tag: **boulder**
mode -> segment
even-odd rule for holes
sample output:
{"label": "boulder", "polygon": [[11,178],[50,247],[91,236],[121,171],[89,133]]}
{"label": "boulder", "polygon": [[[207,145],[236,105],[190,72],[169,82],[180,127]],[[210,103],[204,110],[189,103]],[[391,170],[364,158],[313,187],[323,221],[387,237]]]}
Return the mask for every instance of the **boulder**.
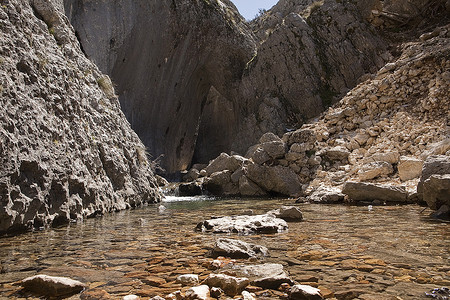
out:
{"label": "boulder", "polygon": [[427,204],[430,208],[436,210],[445,205],[448,207],[450,206],[450,172],[449,174],[439,175],[434,174],[424,181],[423,186],[423,199]]}
{"label": "boulder", "polygon": [[423,165],[423,161],[420,159],[415,158],[411,157],[402,156],[400,159],[398,166],[398,170],[399,176],[402,181],[407,181],[416,178],[420,177],[422,170]]}
{"label": "boulder", "polygon": [[196,168],[191,168],[183,177],[183,181],[190,182],[188,181],[193,181],[199,178],[200,177],[200,173],[199,170],[195,169]]}
{"label": "boulder", "polygon": [[417,188],[419,199],[424,199],[423,189],[423,185],[426,180],[432,175],[439,175],[450,174],[450,157],[443,155],[432,156],[428,157],[425,161],[422,169],[422,173]]}
{"label": "boulder", "polygon": [[261,165],[270,160],[271,158],[270,156],[264,149],[260,144],[258,144],[249,148],[249,149],[246,154],[246,157],[250,159],[255,163]]}
{"label": "boulder", "polygon": [[242,234],[261,233],[275,233],[284,231],[288,229],[288,225],[284,220],[277,218],[272,215],[258,215],[250,216],[244,215],[242,216],[228,216],[204,221],[199,223],[196,227],[197,230],[215,233],[238,233]]}
{"label": "boulder", "polygon": [[336,203],[343,202],[345,196],[342,192],[341,188],[321,185],[309,195],[307,196],[307,200],[314,203]]}
{"label": "boulder", "polygon": [[324,299],[321,294],[319,289],[313,287],[308,285],[302,285],[298,284],[291,287],[289,295],[289,299],[296,300],[319,300]]}
{"label": "boulder", "polygon": [[378,161],[376,162],[372,162],[364,164],[358,171],[358,176],[361,181],[364,181],[373,179],[380,176],[391,174],[395,171],[394,170],[391,164],[387,162],[382,161]]}
{"label": "boulder", "polygon": [[69,278],[61,277],[57,277],[45,275],[34,275],[36,276],[29,277],[21,281],[20,285],[26,289],[34,293],[49,297],[58,297],[65,296],[78,293],[85,289],[86,285],[78,281]]}
{"label": "boulder", "polygon": [[260,147],[273,159],[283,158],[286,152],[286,147],[284,143],[280,139],[279,141],[275,141],[267,142],[260,144]]}
{"label": "boulder", "polygon": [[232,182],[231,179],[232,171],[228,170],[213,173],[210,177],[205,180],[203,184],[204,189],[214,195],[219,196],[224,196],[237,195],[239,192],[239,188],[237,184]]}
{"label": "boulder", "polygon": [[405,188],[400,186],[395,186],[376,184],[357,182],[346,182],[343,188],[342,193],[348,196],[351,200],[356,201],[369,201],[378,200],[390,202],[406,203],[408,194]]}
{"label": "boulder", "polygon": [[230,239],[224,238],[219,238],[216,242],[211,252],[212,256],[216,257],[221,256],[233,258],[246,258],[262,256],[268,256],[268,250],[266,247],[254,244],[247,243],[239,240]]}
{"label": "boulder", "polygon": [[210,287],[216,287],[220,288],[228,295],[232,297],[242,292],[244,289],[250,282],[248,278],[235,277],[223,274],[211,274],[205,279],[205,283]]}
{"label": "boulder", "polygon": [[336,147],[324,149],[325,150],[321,150],[319,156],[325,157],[327,159],[331,161],[342,161],[347,160],[350,154],[349,150],[346,148],[342,146],[336,146]]}
{"label": "boulder", "polygon": [[208,300],[210,296],[210,292],[209,287],[208,285],[202,285],[198,286],[192,287],[187,290],[185,294],[185,298],[183,299],[190,300]]}
{"label": "boulder", "polygon": [[259,140],[260,145],[261,144],[271,142],[282,142],[282,139],[278,137],[278,136],[271,132],[266,132],[268,133],[263,134]]}
{"label": "boulder", "polygon": [[239,191],[240,195],[245,196],[254,196],[258,197],[267,195],[267,193],[260,187],[255,183],[247,178],[248,177],[244,175],[239,178]]}
{"label": "boulder", "polygon": [[198,275],[194,274],[182,274],[177,277],[176,282],[186,286],[191,285],[195,285],[199,283],[199,279]]}
{"label": "boulder", "polygon": [[192,182],[188,183],[181,183],[178,187],[178,195],[181,196],[193,196],[202,195],[202,187],[200,183],[196,182]]}
{"label": "boulder", "polygon": [[254,164],[250,164],[247,168],[247,177],[265,190],[267,191],[289,196],[296,196],[301,193],[302,189],[297,175],[290,168],[281,166],[276,166],[272,167],[268,166],[262,166]]}
{"label": "boulder", "polygon": [[231,156],[225,153],[221,153],[218,157],[211,161],[207,167],[205,169],[208,176],[216,172],[220,172],[226,170],[228,170],[232,172],[236,171],[240,166],[242,166],[246,159],[240,156],[236,155]]}
{"label": "boulder", "polygon": [[286,221],[291,222],[298,222],[303,220],[303,215],[299,208],[294,206],[282,206],[281,208],[268,212],[268,214],[273,214],[275,217],[280,218]]}

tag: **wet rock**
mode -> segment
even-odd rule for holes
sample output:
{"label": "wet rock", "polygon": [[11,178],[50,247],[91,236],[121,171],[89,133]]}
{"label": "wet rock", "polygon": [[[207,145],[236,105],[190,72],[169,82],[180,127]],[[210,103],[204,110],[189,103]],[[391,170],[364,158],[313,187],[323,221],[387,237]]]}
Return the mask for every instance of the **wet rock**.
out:
{"label": "wet rock", "polygon": [[294,206],[282,206],[281,208],[268,212],[268,214],[273,214],[275,217],[280,218],[288,222],[298,222],[303,220],[303,215],[299,208]]}
{"label": "wet rock", "polygon": [[431,209],[437,209],[445,205],[450,206],[450,173],[443,175],[438,175],[434,174],[424,181],[423,186],[423,199]]}
{"label": "wet rock", "polygon": [[319,300],[324,299],[321,294],[319,289],[313,287],[308,285],[302,285],[298,284],[291,287],[289,295],[289,299],[296,300]]}
{"label": "wet rock", "polygon": [[61,277],[56,277],[45,275],[36,275],[25,279],[20,282],[21,286],[30,291],[42,295],[52,297],[56,297],[74,294],[81,292],[86,286],[86,285],[78,281],[69,278]]}
{"label": "wet rock", "polygon": [[246,277],[250,279],[252,285],[267,289],[278,289],[279,286],[284,283],[293,284],[293,281],[289,278],[287,274],[284,270],[283,265],[274,263],[265,263],[267,264],[253,265],[233,265],[224,269],[223,272],[234,272],[238,276],[242,276]]}
{"label": "wet rock", "polygon": [[[437,155],[435,156],[431,156],[426,159],[423,166],[422,173],[420,180],[417,187],[417,192],[420,199],[424,199],[425,195],[424,194],[424,182],[428,179],[433,175],[439,175],[450,174],[450,161],[449,156],[441,155]],[[430,199],[430,204],[427,205],[432,205],[433,209],[439,208]]]}
{"label": "wet rock", "polygon": [[158,175],[155,175],[156,181],[157,181],[157,185],[160,187],[166,186],[170,183],[163,177]]}
{"label": "wet rock", "polygon": [[408,195],[404,187],[393,186],[389,185],[374,184],[357,182],[346,182],[343,188],[342,193],[348,196],[351,200],[356,201],[369,201],[378,200],[390,202],[406,203]]}
{"label": "wet rock", "polygon": [[202,285],[198,286],[192,287],[187,290],[185,294],[185,299],[188,300],[207,300],[210,296],[210,290],[208,285]]}
{"label": "wet rock", "polygon": [[212,255],[215,257],[219,256],[223,256],[233,258],[247,258],[261,256],[268,256],[268,250],[266,247],[258,245],[248,243],[238,240],[229,239],[225,238],[219,238],[216,242],[212,251]]}
{"label": "wet rock", "polygon": [[425,293],[426,296],[431,298],[440,299],[438,300],[442,299],[442,300],[450,298],[450,289],[446,287],[442,287],[440,288],[436,288],[430,291]]}
{"label": "wet rock", "polygon": [[439,209],[433,212],[430,216],[430,217],[441,220],[445,220],[450,221],[450,206],[446,205],[442,205]]}
{"label": "wet rock", "polygon": [[211,297],[215,298],[219,298],[224,292],[221,288],[217,287],[213,287],[210,289],[210,293]]}
{"label": "wet rock", "polygon": [[262,166],[255,164],[250,164],[247,168],[247,177],[254,182],[259,186],[265,190],[269,192],[276,193],[289,196],[295,196],[301,193],[302,189],[297,175],[289,168],[281,166],[269,167],[271,166]]}
{"label": "wet rock", "polygon": [[256,215],[252,216],[229,216],[208,220],[198,223],[196,230],[205,231],[216,233],[238,233],[242,234],[261,233],[275,233],[287,230],[288,226],[285,220],[277,218],[272,215]]}
{"label": "wet rock", "polygon": [[222,289],[226,294],[232,297],[242,292],[244,289],[250,282],[248,278],[243,278],[235,277],[223,274],[211,274],[205,279],[205,283],[210,287],[218,287]]}
{"label": "wet rock", "polygon": [[399,176],[402,181],[405,181],[420,177],[422,170],[423,165],[423,161],[419,159],[412,157],[401,156],[400,159],[398,166],[398,170]]}
{"label": "wet rock", "polygon": [[181,183],[178,187],[179,196],[193,196],[202,195],[203,191],[202,192],[202,187],[200,183],[194,181],[194,182],[185,183]]}
{"label": "wet rock", "polygon": [[195,285],[199,283],[199,279],[198,275],[192,274],[182,274],[184,275],[179,275],[176,280],[178,284],[179,283],[180,283],[184,285]]}

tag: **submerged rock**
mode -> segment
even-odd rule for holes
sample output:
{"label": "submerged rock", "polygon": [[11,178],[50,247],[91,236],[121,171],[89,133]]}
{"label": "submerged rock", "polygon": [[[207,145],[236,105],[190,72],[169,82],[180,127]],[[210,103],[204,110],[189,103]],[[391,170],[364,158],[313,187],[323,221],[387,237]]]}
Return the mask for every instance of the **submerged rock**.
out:
{"label": "submerged rock", "polygon": [[296,300],[319,300],[324,299],[321,294],[319,289],[313,287],[308,285],[302,285],[299,284],[292,286],[290,290],[289,299]]}
{"label": "submerged rock", "polygon": [[31,292],[50,297],[57,297],[69,295],[81,292],[82,290],[86,288],[86,285],[78,281],[69,278],[61,277],[57,277],[45,275],[37,275],[35,276],[29,277],[21,281],[20,285]]}
{"label": "submerged rock", "polygon": [[223,256],[233,258],[247,258],[261,256],[268,256],[268,250],[266,247],[258,245],[248,243],[238,240],[229,239],[225,238],[219,238],[216,242],[212,251],[212,255],[215,257],[219,256]]}
{"label": "submerged rock", "polygon": [[244,289],[250,282],[248,278],[243,278],[235,277],[223,274],[211,274],[205,279],[205,283],[210,287],[216,287],[220,288],[228,295],[232,297],[242,292]]}
{"label": "submerged rock", "polygon": [[196,230],[205,231],[216,233],[237,233],[241,234],[262,233],[275,233],[284,231],[288,229],[287,222],[272,215],[261,215],[247,216],[229,216],[203,221],[196,226]]}

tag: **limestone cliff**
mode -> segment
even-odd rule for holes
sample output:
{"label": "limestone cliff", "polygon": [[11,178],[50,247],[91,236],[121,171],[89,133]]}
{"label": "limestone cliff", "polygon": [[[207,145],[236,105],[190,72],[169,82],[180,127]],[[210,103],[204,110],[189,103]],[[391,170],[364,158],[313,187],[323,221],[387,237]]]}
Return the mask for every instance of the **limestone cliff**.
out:
{"label": "limestone cliff", "polygon": [[161,200],[142,142],[132,130],[121,110],[109,77],[100,73],[97,67],[84,56],[68,20],[55,3],[47,0],[1,0],[0,5],[0,151],[0,232],[61,224],[74,220],[132,207]]}
{"label": "limestone cliff", "polygon": [[281,1],[274,9],[250,24],[244,21],[229,0],[161,1],[137,1],[125,0],[103,1],[66,0],[62,4],[76,31],[85,52],[115,82],[124,113],[153,156],[164,155],[162,163],[168,174],[185,169],[193,162],[206,162],[223,151],[243,151],[264,132],[271,131],[281,134],[288,128],[298,125],[321,112],[341,95],[357,84],[359,78],[380,68],[389,57],[386,51],[386,44],[363,17],[362,10],[350,1]]}

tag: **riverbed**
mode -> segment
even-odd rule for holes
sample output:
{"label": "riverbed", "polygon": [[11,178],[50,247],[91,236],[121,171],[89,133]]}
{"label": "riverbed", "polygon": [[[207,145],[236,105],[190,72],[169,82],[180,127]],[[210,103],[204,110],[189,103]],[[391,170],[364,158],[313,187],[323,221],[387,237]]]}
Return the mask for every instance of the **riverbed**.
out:
{"label": "riverbed", "polygon": [[[184,288],[174,281],[179,274],[194,273],[204,278],[214,270],[209,269],[212,259],[207,254],[217,238],[226,236],[269,247],[270,256],[257,260],[237,259],[236,263],[258,264],[268,262],[282,263],[292,280],[320,288],[325,297],[343,299],[424,299],[426,290],[450,285],[450,224],[430,220],[427,215],[431,212],[415,205],[399,206],[359,206],[304,204],[294,204],[303,211],[304,221],[290,224],[287,232],[265,235],[217,235],[195,231],[196,224],[213,216],[238,215],[245,213],[261,214],[284,205],[293,205],[294,199],[255,200],[198,198],[181,198],[171,197],[161,204],[111,214],[58,228],[37,231],[0,239],[0,299],[34,298],[12,283],[32,275],[41,274],[70,277],[86,283],[93,295],[110,295],[114,298],[120,298],[125,295],[134,294],[144,299],[157,295],[163,296]],[[255,290],[259,299],[277,299],[285,297],[281,291]],[[80,299],[79,294],[70,299]]]}

